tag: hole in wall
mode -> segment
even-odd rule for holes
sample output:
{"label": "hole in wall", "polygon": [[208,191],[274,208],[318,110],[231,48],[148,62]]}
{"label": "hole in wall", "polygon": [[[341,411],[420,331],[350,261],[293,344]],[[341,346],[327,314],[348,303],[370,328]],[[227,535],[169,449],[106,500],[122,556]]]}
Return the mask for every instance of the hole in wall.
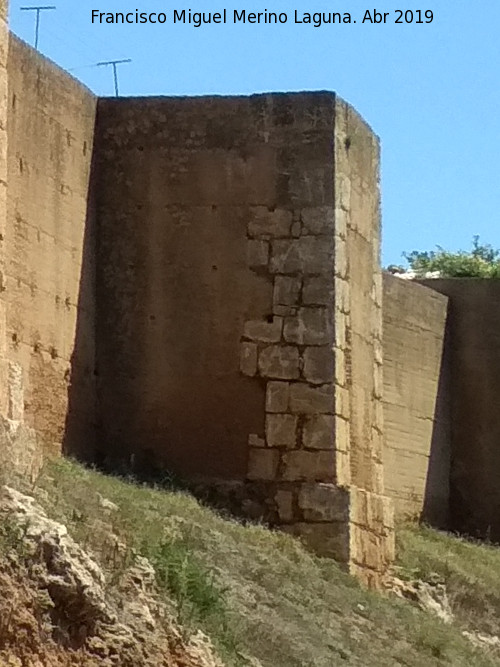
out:
{"label": "hole in wall", "polygon": [[274,320],[274,316],[272,314],[268,314],[265,318],[265,321],[268,323],[272,324]]}
{"label": "hole in wall", "polygon": [[345,140],[345,147],[346,151],[349,151],[352,142],[350,137],[347,137]]}
{"label": "hole in wall", "polygon": [[217,271],[218,269],[217,265],[212,265],[212,269],[213,271]]}
{"label": "hole in wall", "polygon": [[56,348],[52,346],[49,349],[49,353],[52,359],[54,360],[58,358],[58,353]]}

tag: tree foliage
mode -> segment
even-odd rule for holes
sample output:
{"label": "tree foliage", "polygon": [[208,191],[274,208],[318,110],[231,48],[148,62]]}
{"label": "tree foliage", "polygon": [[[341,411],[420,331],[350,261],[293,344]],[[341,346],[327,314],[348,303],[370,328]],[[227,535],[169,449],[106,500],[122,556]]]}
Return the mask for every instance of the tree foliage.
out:
{"label": "tree foliage", "polygon": [[464,251],[450,252],[439,246],[435,251],[415,251],[402,253],[408,264],[408,269],[401,267],[391,266],[387,269],[394,273],[403,273],[407,271],[414,273],[417,278],[430,273],[436,273],[441,277],[466,277],[489,278],[500,278],[500,249],[494,249],[491,245],[480,243],[479,236],[474,236],[471,251]]}

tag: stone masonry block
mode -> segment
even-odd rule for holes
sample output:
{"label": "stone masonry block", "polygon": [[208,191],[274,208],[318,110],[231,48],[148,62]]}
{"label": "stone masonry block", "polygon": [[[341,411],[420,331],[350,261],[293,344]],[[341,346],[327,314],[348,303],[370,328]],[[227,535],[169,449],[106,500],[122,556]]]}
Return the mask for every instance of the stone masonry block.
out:
{"label": "stone masonry block", "polygon": [[340,176],[337,180],[338,196],[338,200],[342,209],[349,212],[351,203],[351,179],[347,176]]}
{"label": "stone masonry block", "polygon": [[371,531],[351,524],[350,533],[350,557],[354,563],[381,572],[385,570],[388,564],[386,562],[383,547],[384,538]]}
{"label": "stone masonry block", "polygon": [[372,333],[375,339],[379,341],[383,341],[383,334],[382,330],[383,326],[382,321],[382,315],[380,309],[374,309],[373,313],[372,324]]}
{"label": "stone masonry block", "polygon": [[243,374],[252,377],[256,375],[257,371],[257,346],[255,343],[243,342],[240,346],[240,369]]}
{"label": "stone masonry block", "polygon": [[344,486],[348,486],[351,482],[351,465],[350,456],[349,452],[335,450],[335,482],[339,485]]}
{"label": "stone masonry block", "polygon": [[383,434],[379,432],[376,428],[372,427],[371,432],[372,448],[374,456],[378,458],[378,459],[382,459],[383,455],[384,443],[384,439]]}
{"label": "stone masonry block", "polygon": [[350,312],[350,286],[348,281],[342,278],[336,277],[334,282],[335,288],[335,300],[336,308],[342,312],[346,314]]}
{"label": "stone masonry block", "polygon": [[270,273],[291,274],[323,274],[333,273],[333,266],[334,244],[333,239],[322,237],[305,236],[298,239],[284,240],[277,240],[272,242]]}
{"label": "stone masonry block", "polygon": [[244,328],[244,337],[253,341],[269,343],[276,343],[280,341],[282,332],[283,323],[283,319],[275,316],[272,322],[267,322],[258,320],[254,321],[246,321]]}
{"label": "stone masonry block", "polygon": [[333,484],[317,483],[311,484],[303,484],[300,489],[298,497],[298,504],[306,521],[319,522],[349,522],[349,510],[350,500],[349,491]]}
{"label": "stone masonry block", "polygon": [[383,408],[383,402],[379,399],[375,399],[373,402],[373,421],[372,426],[376,428],[381,432],[383,432],[384,419]]}
{"label": "stone masonry block", "polygon": [[319,206],[321,207],[304,208],[301,213],[301,218],[303,226],[303,235],[323,235],[332,234],[333,236],[335,223],[334,208],[329,206]]}
{"label": "stone masonry block", "polygon": [[273,314],[282,317],[289,317],[297,315],[297,307],[291,306],[282,306],[277,304],[273,304]]}
{"label": "stone masonry block", "polygon": [[268,481],[276,479],[279,461],[279,451],[277,450],[258,448],[249,448],[249,456],[247,477],[251,480],[259,480]]}
{"label": "stone masonry block", "polygon": [[289,237],[291,228],[293,215],[291,211],[280,209],[270,210],[266,207],[258,206],[260,207],[252,207],[251,212],[251,218],[248,225],[248,235],[253,238],[270,238]]}
{"label": "stone masonry block", "polygon": [[345,240],[347,236],[348,221],[350,216],[348,212],[341,208],[335,208],[335,235],[342,240]]}
{"label": "stone masonry block", "polygon": [[375,493],[370,492],[354,486],[350,488],[351,500],[350,521],[360,526],[363,526],[380,535],[386,535],[390,531],[394,529],[394,505],[393,501],[390,497]]}
{"label": "stone masonry block", "polygon": [[250,268],[267,268],[269,257],[269,252],[270,250],[268,241],[254,240],[249,240],[247,243],[247,261]]}
{"label": "stone masonry block", "polygon": [[335,477],[335,464],[333,451],[314,451],[294,450],[283,455],[282,460],[283,468],[282,475],[284,480],[289,481],[312,481],[323,482],[334,481]]}
{"label": "stone masonry block", "polygon": [[335,348],[335,380],[336,384],[341,386],[345,386],[347,382],[346,365],[346,356],[345,351],[339,348]]}
{"label": "stone masonry block", "polygon": [[342,279],[346,279],[348,274],[348,265],[347,246],[345,242],[337,242],[335,257],[335,275]]}
{"label": "stone masonry block", "polygon": [[310,549],[320,556],[333,558],[339,562],[343,563],[347,563],[349,559],[350,544],[349,535],[349,525],[345,522],[333,522],[331,523],[297,523],[290,526],[284,526],[282,530],[297,537],[301,538],[304,544]]}
{"label": "stone masonry block", "polygon": [[295,414],[333,414],[334,410],[334,390],[331,384],[314,387],[304,383],[293,383],[290,387],[290,401],[289,403],[290,411]]}
{"label": "stone masonry block", "polygon": [[258,361],[258,366],[261,376],[270,378],[286,380],[295,379],[299,378],[299,353],[298,348],[291,346],[285,346],[273,345],[266,347],[260,351]]}
{"label": "stone masonry block", "polygon": [[289,400],[289,385],[287,382],[273,381],[268,381],[266,388],[266,411],[272,413],[282,413],[287,412]]}
{"label": "stone masonry block", "polygon": [[332,335],[332,327],[330,321],[328,310],[325,308],[319,308],[311,307],[309,308],[300,308],[296,316],[286,318],[284,328],[284,337],[287,342],[294,343],[300,345],[323,345],[331,343]]}
{"label": "stone masonry block", "polygon": [[374,378],[374,385],[373,394],[376,399],[382,399],[383,393],[383,367],[375,363],[373,368]]}
{"label": "stone masonry block", "polygon": [[309,347],[305,349],[303,358],[304,358],[303,374],[305,379],[312,384],[322,384],[329,383],[334,381],[334,352],[330,345],[319,347]]}
{"label": "stone masonry block", "polygon": [[350,420],[350,397],[348,389],[344,387],[337,385],[335,391],[335,414],[341,417],[345,420]]}
{"label": "stone masonry block", "polygon": [[335,417],[328,415],[312,415],[305,419],[302,430],[302,443],[304,448],[309,449],[327,450],[332,449],[334,445],[335,423]]}
{"label": "stone masonry block", "polygon": [[337,310],[335,313],[335,346],[341,349],[346,349],[347,345],[347,337],[348,315],[345,314]]}
{"label": "stone masonry block", "polygon": [[287,447],[292,449],[296,447],[297,443],[297,431],[298,417],[288,414],[268,414],[266,418],[266,442],[269,447]]}
{"label": "stone masonry block", "polygon": [[294,306],[299,303],[301,284],[300,278],[289,276],[285,276],[277,275],[274,280],[274,284],[273,301],[274,305],[289,306]]}
{"label": "stone masonry block", "polygon": [[294,517],[293,504],[293,492],[281,489],[276,492],[275,496],[275,500],[277,507],[280,520],[287,522],[292,521]]}
{"label": "stone masonry block", "polygon": [[304,278],[304,283],[302,293],[302,301],[304,305],[324,305],[326,306],[332,304],[334,300],[334,285],[332,279],[327,276],[312,276]]}
{"label": "stone masonry block", "polygon": [[248,443],[250,447],[264,447],[266,446],[265,441],[266,440],[257,434],[250,434],[248,438]]}
{"label": "stone masonry block", "polygon": [[348,452],[350,449],[350,422],[342,417],[336,416],[335,423],[335,448],[340,451]]}

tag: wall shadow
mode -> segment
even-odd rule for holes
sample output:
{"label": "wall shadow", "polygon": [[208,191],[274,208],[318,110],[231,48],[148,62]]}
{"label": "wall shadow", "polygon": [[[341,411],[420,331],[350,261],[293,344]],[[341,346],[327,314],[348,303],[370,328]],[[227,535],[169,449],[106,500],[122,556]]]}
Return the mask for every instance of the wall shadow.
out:
{"label": "wall shadow", "polygon": [[451,384],[451,360],[450,303],[448,303],[439,374],[429,454],[428,467],[425,485],[421,520],[436,528],[445,529],[450,528],[450,482],[451,460],[451,439],[452,435],[451,426],[452,407]]}
{"label": "wall shadow", "polygon": [[87,199],[87,208],[82,249],[82,259],[77,308],[77,317],[73,352],[71,356],[71,368],[68,386],[68,403],[62,447],[63,455],[77,460],[85,464],[96,464],[98,415],[96,380],[97,376],[96,359],[96,239],[97,235],[95,207],[97,180],[96,142],[97,116],[94,126],[94,134]]}

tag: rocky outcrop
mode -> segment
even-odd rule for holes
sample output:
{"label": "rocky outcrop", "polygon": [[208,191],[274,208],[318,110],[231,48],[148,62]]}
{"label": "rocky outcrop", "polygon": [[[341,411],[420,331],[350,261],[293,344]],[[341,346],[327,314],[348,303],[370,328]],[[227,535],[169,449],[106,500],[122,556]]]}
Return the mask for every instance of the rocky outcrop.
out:
{"label": "rocky outcrop", "polygon": [[186,640],[171,619],[165,606],[155,593],[155,570],[146,559],[136,556],[131,566],[124,570],[117,585],[110,587],[105,573],[98,563],[72,539],[65,526],[50,519],[33,498],[4,485],[0,490],[0,515],[4,564],[0,568],[0,664],[44,666],[71,665],[138,667],[223,667],[208,639],[200,632]]}

